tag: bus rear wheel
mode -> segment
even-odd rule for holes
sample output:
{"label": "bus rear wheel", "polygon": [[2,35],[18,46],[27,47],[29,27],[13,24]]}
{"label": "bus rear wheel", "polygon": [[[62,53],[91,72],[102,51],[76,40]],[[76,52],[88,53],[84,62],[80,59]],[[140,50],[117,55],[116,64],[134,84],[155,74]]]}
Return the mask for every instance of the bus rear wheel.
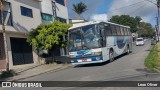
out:
{"label": "bus rear wheel", "polygon": [[109,55],[109,61],[112,62],[114,61],[114,51],[112,50],[110,50]]}

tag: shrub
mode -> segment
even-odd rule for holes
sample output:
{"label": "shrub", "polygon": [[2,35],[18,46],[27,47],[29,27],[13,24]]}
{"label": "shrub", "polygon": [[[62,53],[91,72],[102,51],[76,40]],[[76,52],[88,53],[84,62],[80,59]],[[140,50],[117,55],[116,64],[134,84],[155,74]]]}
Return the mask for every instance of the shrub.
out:
{"label": "shrub", "polygon": [[1,78],[5,78],[12,77],[18,74],[13,70],[8,70],[10,71],[2,71],[1,75],[0,76]]}

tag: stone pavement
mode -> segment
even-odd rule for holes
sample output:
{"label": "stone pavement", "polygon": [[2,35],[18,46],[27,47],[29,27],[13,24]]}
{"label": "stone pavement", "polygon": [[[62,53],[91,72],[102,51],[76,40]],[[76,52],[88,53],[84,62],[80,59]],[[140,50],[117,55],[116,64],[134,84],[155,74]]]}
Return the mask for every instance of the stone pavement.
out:
{"label": "stone pavement", "polygon": [[29,67],[24,69],[18,69],[14,70],[19,74],[15,76],[8,79],[6,80],[11,81],[15,81],[20,80],[31,77],[39,75],[50,71],[56,71],[64,69],[73,65],[69,64],[57,64],[53,63],[55,64],[49,64],[35,65]]}

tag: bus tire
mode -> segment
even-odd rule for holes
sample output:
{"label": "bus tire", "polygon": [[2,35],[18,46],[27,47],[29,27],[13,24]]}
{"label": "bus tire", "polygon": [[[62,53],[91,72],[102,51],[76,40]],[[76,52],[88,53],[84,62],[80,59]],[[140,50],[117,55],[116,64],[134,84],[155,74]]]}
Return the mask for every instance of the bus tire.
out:
{"label": "bus tire", "polygon": [[130,54],[130,49],[128,44],[127,49],[127,54]]}
{"label": "bus tire", "polygon": [[113,49],[110,49],[109,54],[109,61],[112,62],[114,61],[114,53]]}

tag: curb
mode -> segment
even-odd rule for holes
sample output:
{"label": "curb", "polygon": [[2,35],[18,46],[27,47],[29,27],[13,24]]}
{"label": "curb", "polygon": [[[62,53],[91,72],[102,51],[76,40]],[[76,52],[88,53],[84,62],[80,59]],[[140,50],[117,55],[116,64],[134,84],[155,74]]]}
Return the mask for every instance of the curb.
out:
{"label": "curb", "polygon": [[46,71],[39,73],[28,76],[16,79],[9,79],[6,81],[15,81],[22,80],[28,78],[34,77],[40,75],[50,72],[56,72],[61,70],[66,69],[70,67],[72,67],[72,65],[68,65],[66,66],[62,66],[58,68],[46,70]]}

